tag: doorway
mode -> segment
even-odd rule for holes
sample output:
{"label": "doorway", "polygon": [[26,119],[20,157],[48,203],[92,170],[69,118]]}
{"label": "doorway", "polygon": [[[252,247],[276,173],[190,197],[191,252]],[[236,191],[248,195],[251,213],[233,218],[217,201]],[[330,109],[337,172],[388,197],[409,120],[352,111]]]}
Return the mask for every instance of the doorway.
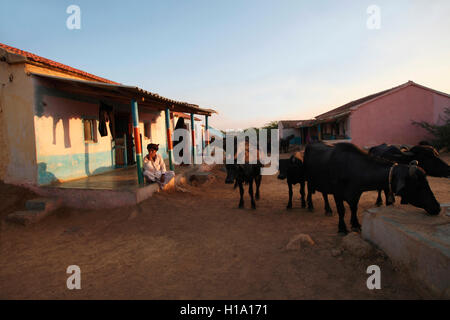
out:
{"label": "doorway", "polygon": [[115,139],[116,157],[115,155],[116,166],[120,167],[135,164],[134,153],[134,146],[132,132],[131,113],[127,112],[116,112],[114,117],[115,125]]}

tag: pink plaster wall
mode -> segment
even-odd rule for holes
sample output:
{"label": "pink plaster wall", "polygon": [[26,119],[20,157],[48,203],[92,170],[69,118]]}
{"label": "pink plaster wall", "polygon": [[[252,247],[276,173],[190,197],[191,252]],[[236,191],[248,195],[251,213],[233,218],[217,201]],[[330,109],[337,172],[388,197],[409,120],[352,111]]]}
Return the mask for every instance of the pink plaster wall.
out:
{"label": "pink plaster wall", "polygon": [[64,155],[91,152],[102,152],[111,150],[111,136],[109,132],[109,126],[107,126],[108,136],[101,137],[96,129],[97,142],[93,143],[85,144],[84,137],[84,127],[82,121],[82,117],[87,117],[98,118],[98,103],[74,100],[67,97],[60,97],[43,94],[42,101],[46,104],[41,108],[43,109],[42,116],[36,115],[35,120],[36,134],[38,150],[38,156]]}
{"label": "pink plaster wall", "polygon": [[429,134],[423,129],[412,124],[412,121],[426,121],[431,123],[435,123],[446,107],[450,107],[450,98],[416,86],[410,85],[405,88],[362,106],[352,112],[350,118],[351,134],[352,142],[360,147],[377,145],[382,143],[395,144],[416,144],[420,141],[430,138]]}

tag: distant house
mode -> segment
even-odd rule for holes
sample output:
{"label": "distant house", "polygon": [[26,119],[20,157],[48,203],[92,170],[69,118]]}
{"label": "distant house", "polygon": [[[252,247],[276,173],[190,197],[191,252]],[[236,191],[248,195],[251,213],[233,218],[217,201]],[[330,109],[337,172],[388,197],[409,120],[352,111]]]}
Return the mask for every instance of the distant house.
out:
{"label": "distant house", "polygon": [[301,129],[300,129],[297,124],[302,120],[283,120],[278,122],[279,136],[282,140],[289,136],[293,135],[295,137],[294,138],[290,140],[291,144],[301,144],[302,142],[301,133]]}
{"label": "distant house", "polygon": [[218,129],[211,127],[208,129],[210,130],[210,134],[211,136],[214,135],[218,137],[224,138],[224,136],[225,136],[223,132]]}
{"label": "distant house", "polygon": [[443,120],[439,119],[444,113],[445,108],[450,108],[450,95],[418,84],[412,81],[408,81],[402,85],[367,96],[353,101],[315,117],[313,121],[309,120],[297,122],[297,127],[313,140],[321,140],[333,143],[340,141],[346,141],[351,142],[361,147],[369,147],[383,143],[394,144],[408,144],[413,145],[430,138],[429,133],[425,130],[413,124],[412,121],[424,121],[438,125]]}
{"label": "distant house", "polygon": [[[214,110],[200,108],[196,105],[169,99],[134,86],[126,86],[4,44],[0,45],[0,179],[8,183],[42,185],[89,176],[136,163],[136,143],[142,146],[144,156],[146,152],[146,145],[151,142],[160,144],[160,151],[164,157],[168,157],[168,142],[167,135],[173,128],[170,118],[199,114],[208,117]],[[135,129],[132,121],[139,120]],[[139,127],[139,141],[136,135]]]}

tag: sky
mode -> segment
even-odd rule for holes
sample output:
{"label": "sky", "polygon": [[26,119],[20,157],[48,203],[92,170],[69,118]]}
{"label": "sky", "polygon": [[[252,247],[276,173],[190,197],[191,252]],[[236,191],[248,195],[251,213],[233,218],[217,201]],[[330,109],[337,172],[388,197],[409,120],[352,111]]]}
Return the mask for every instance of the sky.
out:
{"label": "sky", "polygon": [[[169,98],[197,104],[202,107],[216,109],[218,114],[211,117],[210,124],[218,129],[235,129],[261,126],[273,120],[309,119],[352,100],[399,85],[409,80],[450,94],[450,0],[369,0],[310,1],[304,0],[165,0],[154,1],[122,0],[96,1],[74,0],[12,1],[0,0],[0,42],[127,85],[135,85]],[[78,5],[81,11],[81,29],[67,29],[66,21],[70,15],[65,10],[71,5]],[[367,19],[374,19],[373,12],[366,12],[372,4],[380,9],[379,29],[367,28]]]}

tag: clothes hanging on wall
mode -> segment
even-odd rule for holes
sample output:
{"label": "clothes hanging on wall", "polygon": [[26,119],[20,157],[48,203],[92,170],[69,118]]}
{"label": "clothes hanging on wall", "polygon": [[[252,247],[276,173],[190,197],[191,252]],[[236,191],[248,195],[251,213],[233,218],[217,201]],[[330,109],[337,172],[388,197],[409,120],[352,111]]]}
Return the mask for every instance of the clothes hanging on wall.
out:
{"label": "clothes hanging on wall", "polygon": [[99,113],[99,124],[98,129],[101,136],[103,137],[108,135],[107,127],[106,126],[106,122],[109,122],[109,124],[111,135],[115,134],[114,133],[112,121],[113,117],[112,118],[113,107],[108,105],[103,102],[100,102]]}

